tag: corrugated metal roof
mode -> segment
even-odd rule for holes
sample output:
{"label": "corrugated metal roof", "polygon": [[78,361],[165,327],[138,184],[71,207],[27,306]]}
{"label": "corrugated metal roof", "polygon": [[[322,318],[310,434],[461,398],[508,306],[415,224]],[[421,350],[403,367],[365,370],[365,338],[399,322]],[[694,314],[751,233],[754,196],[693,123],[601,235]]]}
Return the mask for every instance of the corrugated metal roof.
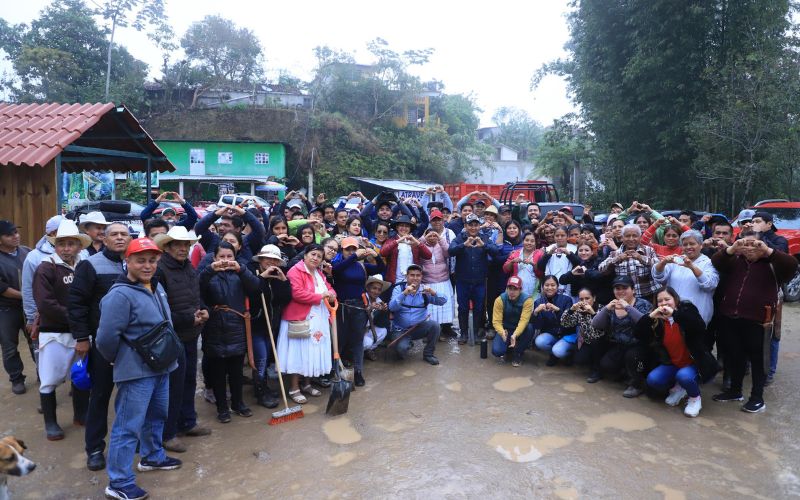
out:
{"label": "corrugated metal roof", "polygon": [[[153,159],[152,169],[159,171],[175,171],[174,167],[125,106],[116,106],[112,103],[76,104],[0,104],[0,165],[44,167],[71,144],[82,146],[151,155]],[[67,171],[95,170],[146,171],[146,162],[140,159],[121,157],[106,157],[87,162],[75,161],[88,155],[74,152],[62,154],[62,170]]]}
{"label": "corrugated metal roof", "polygon": [[428,181],[418,180],[377,179],[375,178],[351,177],[351,179],[378,186],[391,191],[424,191],[429,187],[435,186],[436,184]]}

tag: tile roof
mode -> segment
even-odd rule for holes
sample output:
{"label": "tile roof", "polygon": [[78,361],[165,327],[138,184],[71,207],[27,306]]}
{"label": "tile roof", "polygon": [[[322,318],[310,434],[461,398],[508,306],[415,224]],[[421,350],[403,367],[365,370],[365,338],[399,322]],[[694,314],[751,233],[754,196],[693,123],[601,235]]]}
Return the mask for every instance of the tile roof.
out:
{"label": "tile roof", "polygon": [[[160,171],[174,171],[173,166],[131,113],[123,106],[116,106],[112,103],[78,104],[10,104],[0,103],[0,165],[39,167],[45,166],[71,144],[96,148],[147,154],[153,157],[152,169]],[[81,163],[71,160],[84,155],[66,151],[62,156],[62,170],[67,171],[96,170],[135,171],[146,171],[146,163],[141,160],[120,157],[99,159],[90,163]]]}

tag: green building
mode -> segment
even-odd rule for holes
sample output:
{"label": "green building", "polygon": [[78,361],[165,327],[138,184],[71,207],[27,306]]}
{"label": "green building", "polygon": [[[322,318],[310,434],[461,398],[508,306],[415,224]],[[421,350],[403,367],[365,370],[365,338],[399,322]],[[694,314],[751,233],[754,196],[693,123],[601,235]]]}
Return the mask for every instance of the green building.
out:
{"label": "green building", "polygon": [[222,194],[239,193],[253,194],[269,200],[276,197],[282,198],[284,187],[271,181],[280,181],[286,177],[286,145],[281,143],[230,141],[158,140],[157,144],[176,168],[175,172],[160,175],[159,180],[161,191],[175,191],[193,202],[208,201],[217,201]]}

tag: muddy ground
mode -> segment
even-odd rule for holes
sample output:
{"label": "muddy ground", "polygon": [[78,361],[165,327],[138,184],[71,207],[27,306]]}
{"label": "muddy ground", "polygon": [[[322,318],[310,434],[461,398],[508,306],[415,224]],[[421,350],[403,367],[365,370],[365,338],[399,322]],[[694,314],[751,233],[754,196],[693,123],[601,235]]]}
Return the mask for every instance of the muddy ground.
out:
{"label": "muddy ground", "polygon": [[[605,381],[592,385],[584,383],[585,371],[574,367],[545,367],[542,353],[528,353],[521,369],[479,358],[479,348],[441,342],[436,350],[443,364],[435,367],[422,362],[421,353],[404,362],[366,362],[367,386],[352,394],[349,414],[333,419],[324,414],[327,394],[305,406],[305,418],[273,427],[266,425],[271,411],[253,405],[254,418],[235,418],[229,425],[217,424],[213,408],[198,396],[197,405],[202,422],[214,428],[211,437],[190,439],[182,470],[139,474],[139,483],[155,498],[204,498],[227,499],[282,496],[292,498],[621,498],[785,498],[800,495],[800,401],[796,389],[800,384],[800,305],[786,305],[778,378],[766,391],[767,413],[753,415],[740,412],[738,403],[714,403],[710,397],[718,388],[718,381],[703,387],[703,411],[697,419],[684,418],[681,408],[669,408],[660,400],[622,398],[623,385]],[[27,455],[40,465],[32,475],[8,481],[14,498],[101,498],[107,476],[86,470],[82,429],[66,424],[66,440],[53,443],[45,441],[36,389],[30,384],[26,396],[12,396],[7,380],[0,381],[1,434],[13,434],[29,444]],[[65,385],[59,389],[61,423],[72,417]]]}

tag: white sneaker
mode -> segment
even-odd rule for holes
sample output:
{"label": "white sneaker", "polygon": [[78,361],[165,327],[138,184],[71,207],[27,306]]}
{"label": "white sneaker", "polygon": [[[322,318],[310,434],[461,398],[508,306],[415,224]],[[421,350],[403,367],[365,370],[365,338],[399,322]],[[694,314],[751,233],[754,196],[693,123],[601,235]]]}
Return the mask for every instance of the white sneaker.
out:
{"label": "white sneaker", "polygon": [[676,406],[680,404],[680,403],[687,394],[685,390],[682,387],[678,386],[678,388],[673,388],[668,396],[665,400],[665,403],[670,406]]}
{"label": "white sneaker", "polygon": [[688,417],[693,418],[698,416],[702,408],[701,397],[697,396],[698,397],[689,397],[688,401],[684,410],[684,414]]}

